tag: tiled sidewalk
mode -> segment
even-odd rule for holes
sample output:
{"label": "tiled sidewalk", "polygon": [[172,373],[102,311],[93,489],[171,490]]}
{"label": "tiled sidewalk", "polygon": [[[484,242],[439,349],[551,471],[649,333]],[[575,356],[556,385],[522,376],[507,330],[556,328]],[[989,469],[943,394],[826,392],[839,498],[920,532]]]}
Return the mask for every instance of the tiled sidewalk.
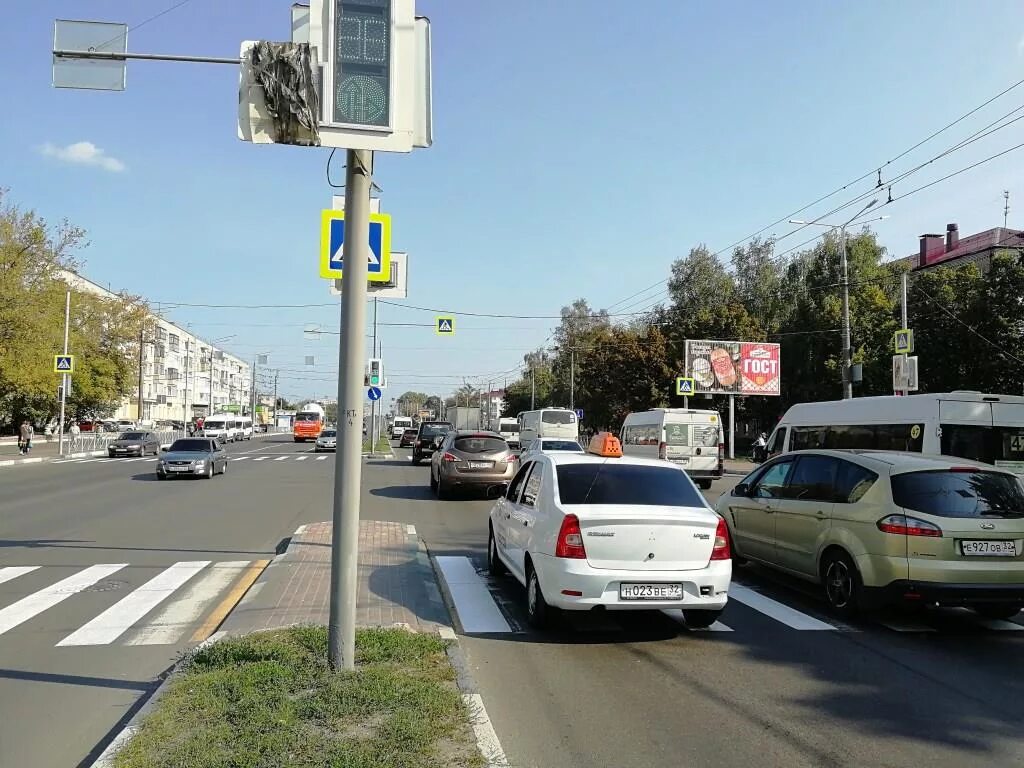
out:
{"label": "tiled sidewalk", "polygon": [[[438,627],[450,623],[425,552],[421,549],[413,527],[393,522],[361,521],[359,540],[357,626],[381,626],[406,625],[417,631],[436,631]],[[329,611],[331,522],[320,522],[301,527],[296,531],[286,552],[275,558],[220,628],[231,635],[301,624],[327,624]]]}

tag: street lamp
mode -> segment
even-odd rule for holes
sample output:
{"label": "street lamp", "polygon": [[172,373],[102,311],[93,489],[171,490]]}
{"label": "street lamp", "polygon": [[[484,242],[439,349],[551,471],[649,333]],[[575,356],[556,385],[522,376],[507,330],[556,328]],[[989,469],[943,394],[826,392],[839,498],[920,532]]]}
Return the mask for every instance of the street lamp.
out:
{"label": "street lamp", "polygon": [[236,337],[236,333],[210,342],[210,369],[209,373],[210,391],[210,400],[209,402],[207,416],[212,416],[214,412],[213,403],[213,390],[214,346],[227,341]]}
{"label": "street lamp", "polygon": [[[839,230],[841,282],[842,292],[842,336],[841,367],[843,399],[852,399],[853,393],[851,370],[852,355],[850,333],[849,290],[847,252],[845,235],[847,226],[852,223],[879,201],[876,197],[843,224],[830,224],[817,221],[808,221],[789,219],[790,223],[805,225],[817,225]],[[883,220],[889,216],[882,216],[871,221]]]}

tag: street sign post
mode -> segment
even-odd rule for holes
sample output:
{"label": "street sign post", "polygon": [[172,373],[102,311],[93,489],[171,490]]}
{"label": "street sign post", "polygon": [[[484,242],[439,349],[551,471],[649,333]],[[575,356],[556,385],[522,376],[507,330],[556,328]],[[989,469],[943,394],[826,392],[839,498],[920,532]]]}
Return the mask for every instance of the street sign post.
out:
{"label": "street sign post", "polygon": [[894,337],[894,343],[895,353],[898,355],[906,354],[907,355],[912,354],[914,350],[914,334],[912,329],[905,329],[896,330]]}
{"label": "street sign post", "polygon": [[[328,279],[343,279],[343,258],[345,235],[345,210],[324,209],[321,214],[320,277]],[[367,264],[367,279],[372,282],[387,283],[391,281],[391,217],[387,214],[374,213],[370,215],[369,237],[369,248]]]}
{"label": "street sign post", "polygon": [[455,335],[455,320],[454,316],[437,316],[435,322],[435,331],[437,335],[447,336],[451,336]]}
{"label": "street sign post", "polygon": [[67,374],[74,373],[74,355],[66,354],[54,355],[54,372],[57,373]]}

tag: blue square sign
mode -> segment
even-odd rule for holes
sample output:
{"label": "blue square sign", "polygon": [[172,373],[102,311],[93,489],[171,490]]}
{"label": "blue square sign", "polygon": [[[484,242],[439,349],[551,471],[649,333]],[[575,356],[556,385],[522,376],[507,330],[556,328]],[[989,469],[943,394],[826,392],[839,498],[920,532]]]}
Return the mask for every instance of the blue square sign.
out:
{"label": "blue square sign", "polygon": [[[345,227],[344,211],[329,209],[322,211],[321,232],[320,276],[329,279],[343,279]],[[369,247],[367,279],[372,282],[389,282],[391,277],[390,228],[391,223],[390,216],[385,214],[371,214],[369,225]]]}

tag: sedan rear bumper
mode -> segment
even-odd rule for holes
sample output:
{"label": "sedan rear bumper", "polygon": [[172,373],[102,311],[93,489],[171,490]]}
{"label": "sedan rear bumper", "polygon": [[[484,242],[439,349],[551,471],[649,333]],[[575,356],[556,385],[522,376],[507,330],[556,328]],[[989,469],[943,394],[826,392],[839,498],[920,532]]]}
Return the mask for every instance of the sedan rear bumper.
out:
{"label": "sedan rear bumper", "polygon": [[883,588],[872,590],[885,603],[935,604],[950,606],[966,606],[1006,604],[1017,604],[1024,605],[1024,584],[969,584],[922,582],[910,580],[897,580]]}
{"label": "sedan rear bumper", "polygon": [[[681,571],[628,570],[602,570],[592,568],[586,560],[558,558],[536,554],[532,558],[546,602],[559,609],[581,611],[599,608],[622,611],[634,610],[689,609],[720,610],[726,606],[732,570],[732,560],[711,561],[704,569]],[[682,583],[682,600],[621,600],[618,587],[623,583],[662,584]],[[564,594],[578,591],[580,595]]]}

